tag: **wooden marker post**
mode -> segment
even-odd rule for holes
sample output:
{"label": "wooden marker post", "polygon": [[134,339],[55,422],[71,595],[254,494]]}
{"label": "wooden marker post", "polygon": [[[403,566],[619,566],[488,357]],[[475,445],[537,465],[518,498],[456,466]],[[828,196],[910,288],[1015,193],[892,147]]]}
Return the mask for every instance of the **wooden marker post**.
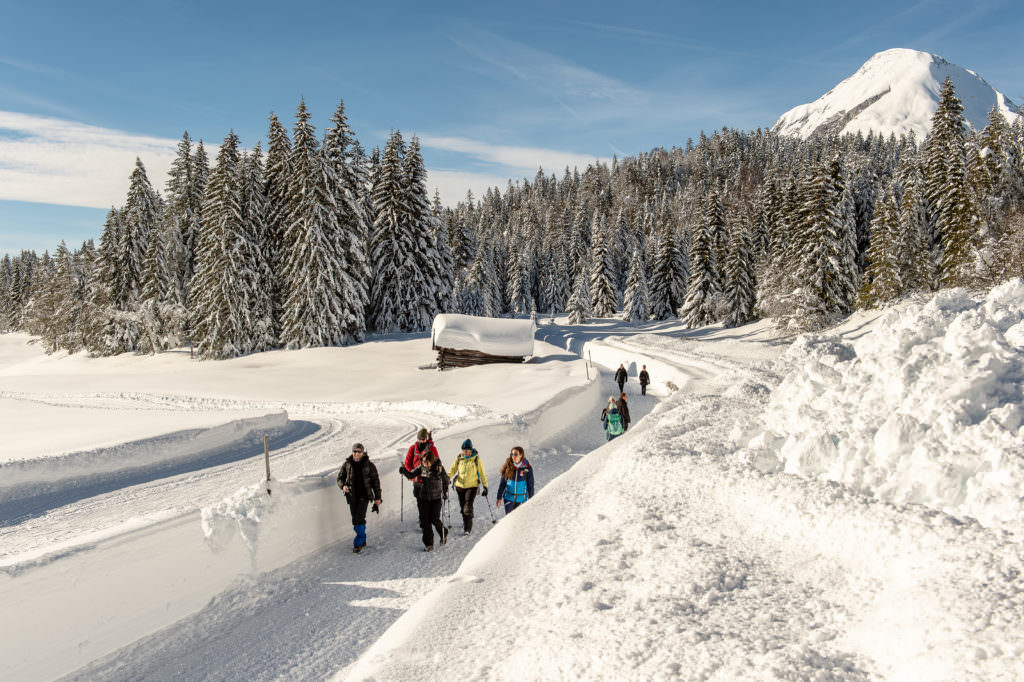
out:
{"label": "wooden marker post", "polygon": [[266,473],[266,488],[268,495],[271,494],[270,482],[271,478],[269,454],[269,435],[265,434],[264,437],[265,457]]}

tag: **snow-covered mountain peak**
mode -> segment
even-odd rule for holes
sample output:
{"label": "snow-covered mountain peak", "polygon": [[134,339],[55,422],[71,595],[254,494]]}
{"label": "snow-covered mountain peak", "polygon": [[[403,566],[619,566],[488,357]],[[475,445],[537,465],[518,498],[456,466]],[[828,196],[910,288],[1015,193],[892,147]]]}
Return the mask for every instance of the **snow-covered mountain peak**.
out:
{"label": "snow-covered mountain peak", "polygon": [[816,133],[836,131],[842,134],[862,132],[866,136],[870,131],[887,136],[891,133],[898,135],[913,132],[921,141],[930,129],[932,116],[937,108],[940,90],[946,78],[950,78],[963,105],[966,121],[977,130],[985,127],[989,110],[996,104],[1010,123],[1021,112],[1016,105],[975,73],[930,53],[904,48],[894,48],[875,54],[854,73],[815,101],[794,108],[782,115],[772,128],[780,134],[807,138]]}

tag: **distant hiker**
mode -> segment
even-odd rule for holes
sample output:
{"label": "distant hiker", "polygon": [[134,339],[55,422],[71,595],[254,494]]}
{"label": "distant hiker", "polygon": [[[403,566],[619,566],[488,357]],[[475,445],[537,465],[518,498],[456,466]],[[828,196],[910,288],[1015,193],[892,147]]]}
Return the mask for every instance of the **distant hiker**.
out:
{"label": "distant hiker", "polygon": [[[426,428],[420,428],[417,433],[417,440],[407,451],[404,462],[404,468],[410,471],[417,468],[420,464],[423,454],[428,451],[432,452],[435,458],[439,458],[439,454],[432,441],[431,434]],[[415,498],[419,498],[422,481],[419,476],[413,479],[413,494]]]}
{"label": "distant hiker", "polygon": [[627,371],[624,367],[624,365],[620,363],[620,367],[618,369],[615,374],[615,380],[618,384],[620,393],[624,391],[624,385],[628,379]]}
{"label": "distant hiker", "polygon": [[534,474],[531,466],[525,457],[525,451],[521,446],[516,446],[511,449],[510,455],[501,468],[496,507],[504,503],[506,515],[525,502],[534,495]]}
{"label": "distant hiker", "polygon": [[608,402],[601,415],[601,418],[606,436],[606,440],[610,441],[625,431],[623,420],[614,397],[609,397]]}
{"label": "distant hiker", "polygon": [[437,530],[441,546],[447,542],[448,528],[444,526],[441,519],[442,502],[448,498],[449,477],[432,447],[424,450],[416,467],[410,470],[403,466],[398,470],[408,478],[421,480],[421,486],[417,500],[424,551],[433,551],[434,547],[433,529]]}
{"label": "distant hiker", "polygon": [[639,374],[639,380],[641,387],[641,394],[646,396],[646,387],[650,382],[650,378],[649,374],[646,369],[646,365],[643,365],[640,373]]}
{"label": "distant hiker", "polygon": [[474,513],[473,508],[479,487],[482,487],[482,494],[486,498],[488,494],[487,479],[484,467],[471,440],[467,438],[461,445],[461,452],[450,469],[449,476],[452,480],[457,494],[462,515],[465,535],[469,535],[472,530]]}
{"label": "distant hiker", "polygon": [[622,392],[616,404],[617,409],[622,417],[623,423],[623,431],[627,430],[631,422],[626,393]]}
{"label": "distant hiker", "polygon": [[362,444],[357,442],[352,446],[352,453],[342,465],[337,478],[337,484],[344,494],[349,505],[355,537],[353,541],[353,553],[359,553],[366,545],[366,515],[369,504],[373,499],[373,511],[379,514],[379,507],[381,503],[381,487],[378,472]]}

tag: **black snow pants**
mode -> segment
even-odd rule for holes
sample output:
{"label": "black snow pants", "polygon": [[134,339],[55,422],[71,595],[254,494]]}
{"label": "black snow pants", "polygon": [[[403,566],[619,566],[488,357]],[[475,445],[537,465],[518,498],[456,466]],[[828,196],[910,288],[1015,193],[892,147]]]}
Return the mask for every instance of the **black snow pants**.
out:
{"label": "black snow pants", "polygon": [[441,521],[441,512],[443,504],[443,499],[428,500],[421,490],[421,494],[417,500],[420,526],[422,530],[422,538],[424,546],[432,546],[434,542],[433,529],[436,529],[439,537],[443,537],[446,531]]}
{"label": "black snow pants", "polygon": [[471,532],[473,523],[474,514],[473,510],[475,499],[478,493],[478,487],[468,488],[461,488],[456,486],[456,490],[460,506],[465,532]]}

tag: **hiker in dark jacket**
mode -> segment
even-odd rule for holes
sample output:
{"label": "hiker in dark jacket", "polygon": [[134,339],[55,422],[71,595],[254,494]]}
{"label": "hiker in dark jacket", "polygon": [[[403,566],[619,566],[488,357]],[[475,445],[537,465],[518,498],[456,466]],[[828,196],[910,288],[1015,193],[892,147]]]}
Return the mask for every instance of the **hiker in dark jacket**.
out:
{"label": "hiker in dark jacket", "polygon": [[498,491],[496,506],[500,506],[504,502],[506,515],[525,502],[534,495],[534,474],[531,466],[525,457],[525,451],[521,446],[516,446],[511,449],[510,455],[502,466]]}
{"label": "hiker in dark jacket", "polygon": [[641,388],[641,394],[646,396],[646,389],[650,382],[650,378],[649,374],[646,369],[646,365],[643,365],[640,373],[639,374],[639,380]]}
{"label": "hiker in dark jacket", "polygon": [[[419,466],[423,454],[428,451],[432,452],[435,458],[439,458],[439,454],[432,440],[430,432],[425,428],[419,428],[417,435],[417,439],[415,443],[408,448],[404,462],[404,468],[411,471]],[[413,495],[417,500],[419,496],[422,482],[419,477],[412,478],[413,484]]]}
{"label": "hiker in dark jacket", "polygon": [[627,393],[622,392],[616,404],[618,410],[623,420],[623,431],[628,430],[631,420],[627,400]]}
{"label": "hiker in dark jacket", "polygon": [[344,461],[337,478],[337,484],[344,494],[349,505],[355,537],[353,541],[353,553],[359,553],[366,545],[366,515],[369,504],[373,499],[373,511],[379,514],[379,507],[381,503],[381,487],[378,472],[362,444],[357,442],[353,445],[352,454]]}
{"label": "hiker in dark jacket", "polygon": [[472,530],[474,513],[473,506],[478,492],[478,488],[482,486],[482,494],[486,499],[488,492],[486,472],[471,439],[467,439],[462,443],[460,455],[456,459],[449,472],[449,476],[452,480],[457,494],[462,515],[465,535],[469,535]]}
{"label": "hiker in dark jacket", "polygon": [[628,379],[627,371],[621,363],[615,374],[615,380],[618,384],[620,393],[624,391],[624,385]]}
{"label": "hiker in dark jacket", "polygon": [[448,498],[449,477],[439,459],[430,448],[422,454],[420,464],[410,471],[404,465],[398,470],[409,479],[421,479],[421,486],[417,500],[424,551],[433,551],[434,547],[433,529],[437,530],[441,546],[447,542],[448,528],[444,526],[441,519],[442,502]]}

